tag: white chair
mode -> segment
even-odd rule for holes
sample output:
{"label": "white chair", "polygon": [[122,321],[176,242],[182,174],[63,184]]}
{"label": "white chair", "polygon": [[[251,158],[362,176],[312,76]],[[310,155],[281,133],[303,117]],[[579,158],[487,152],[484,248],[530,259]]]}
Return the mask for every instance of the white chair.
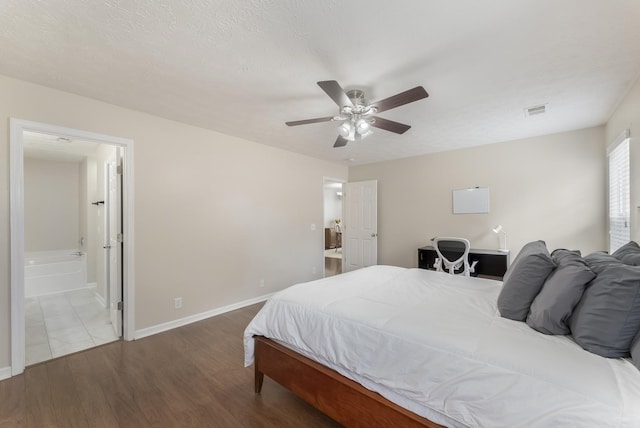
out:
{"label": "white chair", "polygon": [[435,264],[436,271],[447,272],[451,274],[462,274],[467,277],[474,272],[474,268],[477,261],[473,261],[473,265],[469,265],[468,257],[470,248],[470,243],[466,238],[450,237],[434,237],[433,244],[438,257]]}

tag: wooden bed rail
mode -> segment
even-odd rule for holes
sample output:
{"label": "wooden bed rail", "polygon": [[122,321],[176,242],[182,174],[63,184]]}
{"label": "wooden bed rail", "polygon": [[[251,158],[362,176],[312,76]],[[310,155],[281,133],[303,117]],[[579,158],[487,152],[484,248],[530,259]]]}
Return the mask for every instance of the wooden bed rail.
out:
{"label": "wooden bed rail", "polygon": [[265,374],[288,389],[308,403],[346,427],[360,427],[364,428],[383,427],[418,427],[441,428],[442,426],[417,415],[395,404],[376,393],[324,366],[301,355],[265,337],[255,335],[255,392],[260,394]]}

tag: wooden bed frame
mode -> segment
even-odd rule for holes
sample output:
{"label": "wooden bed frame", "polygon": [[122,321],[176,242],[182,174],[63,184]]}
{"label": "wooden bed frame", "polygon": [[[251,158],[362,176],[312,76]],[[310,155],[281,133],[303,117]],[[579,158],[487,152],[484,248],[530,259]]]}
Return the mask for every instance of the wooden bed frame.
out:
{"label": "wooden bed frame", "polygon": [[260,394],[265,374],[288,389],[311,405],[346,427],[417,427],[442,428],[442,426],[415,414],[395,404],[376,393],[324,366],[301,355],[263,336],[255,336],[255,364],[255,392]]}

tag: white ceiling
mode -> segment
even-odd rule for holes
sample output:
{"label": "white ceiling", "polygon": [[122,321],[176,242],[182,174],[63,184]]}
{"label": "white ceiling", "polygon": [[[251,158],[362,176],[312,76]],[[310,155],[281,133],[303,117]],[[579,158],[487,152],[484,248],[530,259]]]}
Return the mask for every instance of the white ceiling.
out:
{"label": "white ceiling", "polygon": [[24,131],[23,136],[23,145],[25,158],[34,158],[39,159],[79,163],[88,156],[95,155],[101,143],[80,140],[29,131]]}
{"label": "white ceiling", "polygon": [[[327,0],[102,0],[4,0],[0,1],[0,73],[13,77],[331,161],[360,164],[595,126],[603,124],[640,74],[640,1],[634,0]],[[379,114],[385,118],[414,126],[403,136],[376,129],[374,135],[341,148],[333,148],[338,124],[329,122],[287,128],[283,122],[334,115],[338,107],[315,83],[321,80],[337,80],[345,89],[362,88],[370,101],[381,99],[422,84],[431,97]],[[523,108],[547,103],[548,113],[526,119]]]}

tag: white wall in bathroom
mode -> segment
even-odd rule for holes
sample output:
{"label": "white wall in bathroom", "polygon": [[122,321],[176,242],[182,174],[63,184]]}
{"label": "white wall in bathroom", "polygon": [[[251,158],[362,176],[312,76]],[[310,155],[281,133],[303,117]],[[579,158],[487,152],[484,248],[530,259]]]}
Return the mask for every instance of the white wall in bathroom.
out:
{"label": "white wall in bathroom", "polygon": [[49,160],[34,158],[25,158],[24,165],[24,184],[25,194],[24,199],[25,218],[25,251],[43,251],[79,248],[80,232],[80,162]]}

